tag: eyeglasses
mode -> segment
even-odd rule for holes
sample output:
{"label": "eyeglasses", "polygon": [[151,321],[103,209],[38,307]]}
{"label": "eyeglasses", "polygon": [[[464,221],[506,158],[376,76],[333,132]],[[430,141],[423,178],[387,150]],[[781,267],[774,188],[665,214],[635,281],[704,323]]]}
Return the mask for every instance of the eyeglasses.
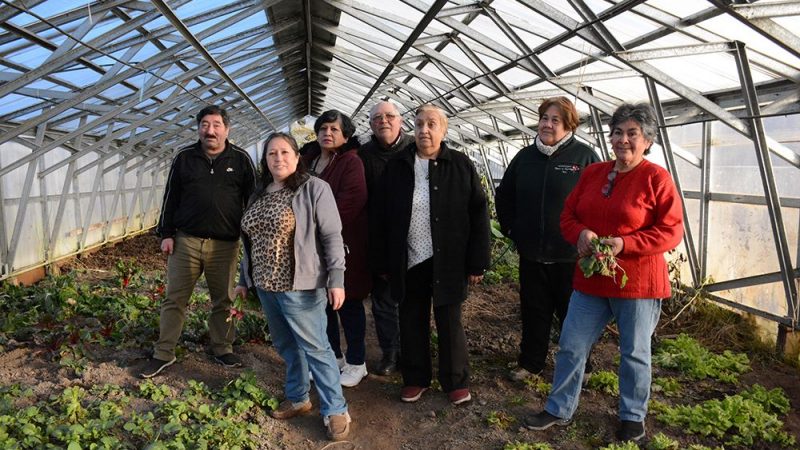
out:
{"label": "eyeglasses", "polygon": [[613,182],[617,176],[618,172],[615,168],[614,170],[610,171],[607,177],[608,182],[602,187],[601,192],[604,197],[609,197],[612,191],[613,187]]}
{"label": "eyeglasses", "polygon": [[381,123],[384,119],[388,122],[390,122],[394,120],[399,117],[398,115],[394,114],[377,114],[371,118],[371,121],[375,123]]}

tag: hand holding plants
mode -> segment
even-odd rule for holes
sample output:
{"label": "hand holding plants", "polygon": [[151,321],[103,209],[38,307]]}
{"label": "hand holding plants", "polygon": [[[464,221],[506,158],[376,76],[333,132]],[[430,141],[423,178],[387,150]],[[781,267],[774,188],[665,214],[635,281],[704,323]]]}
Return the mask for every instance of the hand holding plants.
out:
{"label": "hand holding plants", "polygon": [[[579,260],[579,265],[585,277],[588,278],[597,273],[602,275],[612,277],[616,284],[617,270],[621,271],[620,288],[624,288],[627,283],[628,278],[626,272],[618,263],[620,261],[615,257],[622,249],[622,239],[609,237],[599,238],[596,236],[590,240],[591,251]],[[593,232],[586,230],[581,234],[581,238],[590,233],[594,234]],[[580,238],[578,243],[581,244]]]}

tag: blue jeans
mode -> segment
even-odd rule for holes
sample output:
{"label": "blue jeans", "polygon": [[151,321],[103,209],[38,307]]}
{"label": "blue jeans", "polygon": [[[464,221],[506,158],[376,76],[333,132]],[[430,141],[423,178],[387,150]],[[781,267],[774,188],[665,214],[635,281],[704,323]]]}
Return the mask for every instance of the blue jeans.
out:
{"label": "blue jeans", "polygon": [[326,333],[327,321],[325,311],[327,300],[326,290],[322,288],[314,290],[281,292],[269,292],[258,288],[257,292],[267,319],[271,338],[273,343],[286,365],[285,398],[298,404],[308,400],[310,388],[309,369],[313,375],[320,400],[320,412],[322,416],[342,414],[348,410],[340,383],[340,374],[334,354],[329,344]]}
{"label": "blue jeans", "polygon": [[559,342],[560,348],[556,356],[554,379],[545,410],[551,414],[564,419],[571,419],[578,405],[585,363],[592,346],[612,317],[616,320],[619,332],[619,342],[621,357],[619,371],[619,386],[620,390],[619,411],[620,420],[643,422],[646,416],[651,384],[651,337],[658,322],[661,310],[661,299],[626,299],[597,297],[574,291],[572,295]]}

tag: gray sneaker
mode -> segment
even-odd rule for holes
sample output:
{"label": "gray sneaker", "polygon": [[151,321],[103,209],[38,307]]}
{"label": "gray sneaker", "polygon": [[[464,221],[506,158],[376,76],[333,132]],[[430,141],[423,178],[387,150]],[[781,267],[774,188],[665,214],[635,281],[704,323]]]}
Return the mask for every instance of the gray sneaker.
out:
{"label": "gray sneaker", "polygon": [[519,366],[509,372],[509,380],[521,382],[525,380],[542,374],[542,370],[532,372],[522,367]]}
{"label": "gray sneaker", "polygon": [[162,372],[168,367],[176,362],[176,358],[174,357],[168,361],[152,358],[143,366],[139,374],[140,377],[146,379],[152,378],[158,375]]}
{"label": "gray sneaker", "polygon": [[544,410],[539,413],[524,419],[525,426],[529,429],[538,431],[545,430],[555,425],[563,427],[572,423],[572,419],[563,419],[553,415]]}

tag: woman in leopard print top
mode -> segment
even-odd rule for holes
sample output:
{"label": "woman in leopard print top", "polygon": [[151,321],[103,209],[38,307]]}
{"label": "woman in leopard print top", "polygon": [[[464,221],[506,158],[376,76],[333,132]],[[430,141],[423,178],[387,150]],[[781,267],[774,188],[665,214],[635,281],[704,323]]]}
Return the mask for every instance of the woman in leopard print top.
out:
{"label": "woman in leopard print top", "polygon": [[309,370],[313,375],[320,400],[320,412],[328,429],[328,437],[334,440],[344,439],[349,431],[350,418],[340,383],[340,374],[335,356],[326,336],[326,305],[328,301],[334,310],[339,309],[345,300],[344,277],[344,248],[341,232],[341,223],[333,195],[327,183],[309,175],[300,161],[298,147],[291,134],[275,133],[266,140],[260,164],[262,170],[260,187],[252,197],[242,219],[242,231],[245,251],[240,267],[240,280],[235,292],[245,296],[248,286],[255,288],[267,318],[270,334],[274,345],[286,364],[285,399],[271,414],[275,419],[286,419],[311,411]]}

